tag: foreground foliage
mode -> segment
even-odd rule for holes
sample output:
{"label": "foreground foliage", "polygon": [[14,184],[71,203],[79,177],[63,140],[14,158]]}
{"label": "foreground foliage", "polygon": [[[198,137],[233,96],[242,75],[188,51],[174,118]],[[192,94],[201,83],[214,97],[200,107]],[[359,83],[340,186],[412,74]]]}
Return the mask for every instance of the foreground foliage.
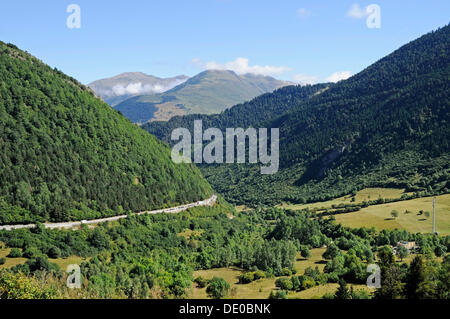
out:
{"label": "foreground foliage", "polygon": [[[441,263],[433,261],[432,254],[440,255],[438,247],[445,253],[450,247],[450,237],[414,234],[398,230],[377,232],[372,228],[349,229],[336,224],[333,218],[316,217],[312,214],[272,208],[260,209],[243,212],[231,219],[232,208],[220,200],[216,207],[198,207],[177,215],[155,215],[130,217],[114,224],[102,224],[93,229],[85,227],[79,230],[50,230],[39,227],[30,230],[0,231],[0,240],[10,247],[16,247],[27,253],[29,259],[25,264],[13,267],[10,271],[36,277],[43,272],[62,277],[62,271],[46,259],[58,249],[61,257],[73,255],[86,256],[87,260],[80,265],[84,279],[82,293],[97,298],[184,298],[194,281],[193,270],[236,266],[247,271],[240,279],[242,284],[267,277],[278,277],[277,286],[284,290],[301,291],[315,286],[344,280],[349,283],[364,284],[367,277],[366,268],[368,263],[376,261],[383,265],[385,258],[380,258],[379,250],[386,246],[396,246],[400,240],[415,241],[420,247],[420,253],[428,260],[433,273],[445,274],[448,264],[448,257]],[[310,267],[302,274],[296,274],[294,264],[297,253],[302,252],[308,257],[307,250],[328,245],[323,257],[328,261],[323,272]],[[210,295],[215,298],[225,297],[228,290],[221,280],[209,281],[196,277],[196,284],[209,288]],[[448,298],[442,291],[448,291],[448,277],[437,275],[432,277],[422,276],[424,283],[431,277],[436,286],[444,287],[434,293],[433,298]],[[416,271],[405,263],[397,265],[405,273]],[[406,275],[400,278],[402,285],[408,282]],[[383,294],[382,298],[389,298],[388,294]],[[405,297],[402,290],[400,297]]]}

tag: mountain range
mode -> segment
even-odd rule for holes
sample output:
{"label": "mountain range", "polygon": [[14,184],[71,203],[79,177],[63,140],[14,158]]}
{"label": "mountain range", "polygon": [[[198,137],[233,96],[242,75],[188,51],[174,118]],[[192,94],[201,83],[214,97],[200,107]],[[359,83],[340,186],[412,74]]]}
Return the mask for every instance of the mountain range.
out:
{"label": "mountain range", "polygon": [[142,127],[165,141],[170,142],[170,134],[174,128],[181,127],[192,129],[194,119],[203,119],[203,131],[210,127],[217,127],[223,130],[228,127],[263,127],[280,129],[280,171],[273,175],[260,175],[259,165],[243,164],[224,164],[202,165],[201,170],[213,187],[233,203],[258,204],[275,204],[285,201],[297,203],[326,200],[355,192],[366,187],[392,187],[403,188],[410,192],[442,193],[450,190],[450,144],[448,139],[450,135],[450,26],[446,26],[409,43],[347,80],[336,83],[309,87],[291,86],[260,96],[249,102],[235,106],[218,115],[192,115],[173,118],[167,122],[148,123]]}
{"label": "mountain range", "polygon": [[247,74],[239,75],[232,71],[214,70],[208,70],[197,75],[163,93],[142,95],[131,97],[113,107],[119,111],[133,122],[138,123],[145,123],[149,121],[165,121],[176,115],[182,115],[198,113],[205,114],[211,114],[218,113],[234,105],[251,99],[266,92],[271,92],[276,89],[292,83],[281,81],[271,77],[251,74]]}
{"label": "mountain range", "polygon": [[186,81],[186,80],[190,78],[184,75],[168,78],[160,78],[140,72],[126,72],[113,77],[97,80],[87,85],[109,105],[114,106],[123,101],[133,96],[147,94],[155,94],[164,92]]}

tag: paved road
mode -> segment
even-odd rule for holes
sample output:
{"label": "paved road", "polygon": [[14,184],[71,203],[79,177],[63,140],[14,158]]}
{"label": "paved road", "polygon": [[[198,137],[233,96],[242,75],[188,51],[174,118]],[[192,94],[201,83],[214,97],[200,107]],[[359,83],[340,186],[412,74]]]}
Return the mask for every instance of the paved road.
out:
{"label": "paved road", "polygon": [[[217,199],[218,196],[214,195],[210,198],[205,200],[179,206],[171,208],[162,209],[150,211],[146,211],[133,214],[134,215],[154,214],[169,213],[178,213],[186,210],[193,207],[204,206],[213,206]],[[111,221],[115,221],[129,217],[126,215],[117,216],[111,217],[92,220],[87,220],[71,222],[53,223],[47,223],[43,224],[46,228],[50,229],[61,228],[70,228],[82,225],[83,224],[89,225],[90,224],[96,224]],[[36,226],[35,224],[27,224],[25,225],[10,225],[0,226],[0,230],[12,230],[17,229],[32,228]]]}

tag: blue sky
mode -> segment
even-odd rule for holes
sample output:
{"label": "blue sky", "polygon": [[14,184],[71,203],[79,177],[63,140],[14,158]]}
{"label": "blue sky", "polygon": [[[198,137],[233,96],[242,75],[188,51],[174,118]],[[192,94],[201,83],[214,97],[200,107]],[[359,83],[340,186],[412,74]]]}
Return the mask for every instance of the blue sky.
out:
{"label": "blue sky", "polygon": [[[281,79],[314,82],[344,77],[356,73],[406,43],[426,33],[450,22],[450,0],[395,0],[348,1],[324,0],[307,1],[225,0],[139,0],[117,1],[93,0],[44,0],[38,1],[16,0],[0,2],[0,40],[13,43],[36,56],[51,66],[59,69],[86,84],[94,80],[130,71],[139,71],[163,77],[185,74],[191,76],[207,68],[231,68],[238,72],[255,72],[274,76]],[[378,4],[381,10],[381,28],[368,28],[363,14],[366,7],[371,4]],[[81,29],[69,29],[66,25],[68,5],[74,3],[81,7]],[[356,3],[359,9],[349,16],[349,12]]]}

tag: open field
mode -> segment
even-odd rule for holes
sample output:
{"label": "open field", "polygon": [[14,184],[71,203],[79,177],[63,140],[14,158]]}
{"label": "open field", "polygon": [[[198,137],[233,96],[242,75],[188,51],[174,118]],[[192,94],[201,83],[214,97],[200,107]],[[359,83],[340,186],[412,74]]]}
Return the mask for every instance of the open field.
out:
{"label": "open field", "polygon": [[72,264],[75,264],[80,265],[82,262],[86,260],[87,259],[77,256],[70,256],[66,258],[56,258],[58,259],[49,258],[49,262],[57,264],[61,269],[62,271],[66,271],[67,267]]}
{"label": "open field", "polygon": [[[248,284],[238,284],[238,277],[245,271],[236,267],[231,267],[227,268],[221,268],[195,271],[193,277],[203,276],[206,279],[211,279],[214,277],[220,277],[226,280],[230,285],[231,289],[227,298],[234,299],[267,299],[272,291],[279,290],[275,286],[275,281],[281,277],[273,278],[266,278],[258,280]],[[307,259],[302,258],[299,253],[296,259],[295,264],[296,275],[303,275],[306,268],[310,267],[314,268],[317,266],[321,273],[326,265],[326,261],[322,259],[322,254],[325,252],[326,248],[311,249],[311,258]],[[299,299],[320,299],[325,293],[334,293],[339,285],[336,283],[330,283],[313,287],[309,289],[298,292],[288,292],[288,298]],[[198,288],[193,285],[188,294],[188,298],[197,299],[208,299],[206,288]],[[370,292],[374,291],[363,284],[348,284],[356,290],[364,290]],[[416,255],[410,255],[402,261],[409,264]],[[438,262],[442,262],[442,258],[437,258]],[[396,258],[398,263],[401,263],[400,258]]]}
{"label": "open field", "polygon": [[370,200],[375,200],[379,198],[390,199],[395,199],[400,198],[404,193],[404,189],[386,188],[367,188],[360,191],[354,196],[356,198],[352,203],[352,195],[348,195],[331,200],[327,201],[307,204],[291,204],[285,203],[281,205],[278,205],[278,207],[287,209],[298,210],[309,208],[312,209],[319,209],[323,210],[332,208],[333,204],[336,206],[342,204],[357,204]]}
{"label": "open field", "polygon": [[[313,287],[309,289],[298,292],[291,292],[288,294],[288,298],[297,299],[321,299],[324,294],[329,293],[334,294],[339,286],[339,284],[335,283],[329,283],[327,284]],[[369,292],[373,292],[374,290],[367,287],[366,285],[348,284],[348,288],[353,287],[355,291],[362,290]]]}
{"label": "open field", "polygon": [[318,269],[322,272],[326,264],[326,261],[322,259],[322,254],[325,252],[326,248],[315,248],[317,249],[312,249],[310,250],[311,254],[311,258],[305,259],[298,254],[296,259],[295,266],[294,265],[296,272],[297,270],[297,275],[302,275],[304,272],[306,268],[311,267],[313,268],[318,267]]}
{"label": "open field", "polygon": [[[75,264],[80,264],[87,259],[81,257],[75,256],[70,256],[66,258],[56,258],[58,259],[49,258],[49,262],[57,264],[64,272],[66,270],[68,265]],[[7,257],[11,250],[10,248],[0,248],[0,258],[6,258],[6,264],[0,265],[0,269],[3,268],[10,268],[20,264],[23,264],[29,259],[25,258],[11,258]],[[4,243],[0,242],[0,247],[4,247]]]}
{"label": "open field", "polygon": [[27,259],[25,258],[9,258],[7,257],[11,250],[10,248],[2,248],[4,247],[4,243],[0,242],[0,252],[0,259],[2,258],[6,258],[6,263],[2,265],[0,265],[0,269],[3,268],[10,268],[15,266],[21,264],[25,263]]}
{"label": "open field", "polygon": [[[275,282],[277,278],[266,278],[258,280],[248,284],[238,284],[238,278],[243,272],[240,268],[231,267],[227,268],[222,268],[194,271],[194,278],[201,276],[207,279],[211,279],[216,276],[224,279],[230,284],[231,288],[228,298],[239,299],[267,299],[272,291],[276,291]],[[321,257],[326,248],[319,248],[317,249],[312,249],[311,252],[312,257],[308,259],[304,259],[298,255],[295,263],[296,275],[302,275],[307,267],[318,267],[322,272],[326,262]],[[200,288],[192,287],[188,298],[199,299],[203,299],[208,298],[206,292],[206,288]],[[292,298],[309,298],[307,292],[309,289],[300,293],[292,293]],[[334,292],[335,290],[334,286],[330,286],[325,292]],[[316,295],[321,292],[316,290],[310,294]]]}
{"label": "open field", "polygon": [[[220,277],[226,280],[230,284],[231,288],[228,298],[239,299],[241,298],[246,299],[267,299],[269,296],[271,291],[276,289],[275,284],[276,278],[267,278],[258,280],[248,284],[238,284],[238,277],[244,272],[238,268],[231,267],[229,268],[221,268],[206,270],[202,270],[194,272],[194,278],[200,276],[210,280],[214,277]],[[189,296],[189,298],[198,299],[207,299],[206,288],[199,288],[193,287]]]}
{"label": "open field", "polygon": [[[421,198],[371,206],[362,209],[358,212],[339,214],[335,215],[336,221],[345,226],[358,228],[361,227],[374,227],[379,230],[384,229],[404,229],[413,233],[419,232],[428,233],[432,233],[432,205],[433,197]],[[436,229],[442,235],[450,235],[450,194],[436,196]],[[426,211],[430,212],[430,217],[427,218],[423,215],[418,215],[420,210]],[[400,216],[394,220],[391,215],[392,210],[397,210]],[[408,210],[408,214],[404,213]]]}

